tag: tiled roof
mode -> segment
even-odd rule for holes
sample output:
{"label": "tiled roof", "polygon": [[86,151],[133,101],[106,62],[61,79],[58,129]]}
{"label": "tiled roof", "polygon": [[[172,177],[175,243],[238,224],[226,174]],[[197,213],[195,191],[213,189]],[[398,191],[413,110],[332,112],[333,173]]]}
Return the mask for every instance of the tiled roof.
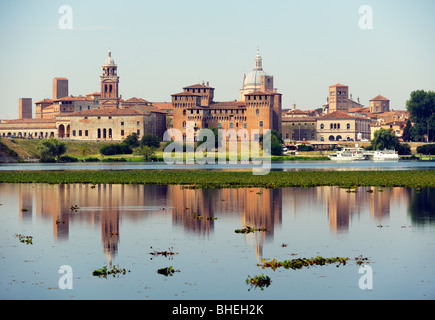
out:
{"label": "tiled roof", "polygon": [[93,99],[91,97],[87,96],[86,97],[80,96],[68,96],[61,98],[53,100],[56,101],[93,101]]}
{"label": "tiled roof", "polygon": [[123,102],[132,103],[150,103],[146,100],[141,98],[133,97],[131,98],[126,100]]}
{"label": "tiled roof", "polygon": [[173,106],[171,102],[152,102],[152,106],[157,108],[160,109],[173,109]]}
{"label": "tiled roof", "polygon": [[317,118],[315,117],[282,117],[282,122],[312,122],[317,121]]}
{"label": "tiled roof", "polygon": [[338,110],[331,113],[329,113],[318,118],[321,119],[365,119],[365,118],[349,115],[348,113],[343,111]]}
{"label": "tiled roof", "polygon": [[92,93],[86,95],[88,96],[96,96],[97,95],[101,96],[101,93],[97,92]]}
{"label": "tiled roof", "polygon": [[173,96],[196,96],[200,97],[201,96],[200,94],[185,91],[178,93],[170,95]]}
{"label": "tiled roof", "polygon": [[183,87],[183,89],[199,88],[206,88],[215,89],[207,85],[201,84],[200,85],[199,83],[194,85]]}
{"label": "tiled roof", "polygon": [[103,108],[99,109],[96,109],[77,111],[67,115],[61,115],[64,116],[120,116],[139,115],[143,115],[147,113],[145,113],[133,108],[124,109],[110,108]]}
{"label": "tiled roof", "polygon": [[384,101],[388,101],[390,100],[386,98],[381,95],[379,95],[369,100],[370,101],[380,101],[380,100]]}
{"label": "tiled roof", "polygon": [[35,102],[35,104],[44,103],[52,103],[53,101],[52,99],[46,98],[45,99]]}
{"label": "tiled roof", "polygon": [[343,84],[338,83],[334,85],[329,86],[331,87],[329,88],[334,87],[349,87],[347,85],[343,85]]}

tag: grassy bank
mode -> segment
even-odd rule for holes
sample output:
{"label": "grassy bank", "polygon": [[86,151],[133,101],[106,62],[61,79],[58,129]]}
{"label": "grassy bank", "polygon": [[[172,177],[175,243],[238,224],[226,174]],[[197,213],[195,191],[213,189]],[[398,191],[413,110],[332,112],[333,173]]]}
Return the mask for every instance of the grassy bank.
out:
{"label": "grassy bank", "polygon": [[173,184],[202,188],[251,187],[262,187],[267,188],[292,187],[336,186],[350,188],[357,186],[390,187],[412,187],[416,188],[429,187],[435,187],[435,170],[429,171],[409,170],[405,171],[309,171],[283,172],[273,171],[266,175],[253,175],[251,171],[217,171],[195,170],[117,170],[113,171],[81,170],[72,170],[70,171],[6,171],[0,172],[0,183],[34,183],[67,184],[75,183],[88,184]]}

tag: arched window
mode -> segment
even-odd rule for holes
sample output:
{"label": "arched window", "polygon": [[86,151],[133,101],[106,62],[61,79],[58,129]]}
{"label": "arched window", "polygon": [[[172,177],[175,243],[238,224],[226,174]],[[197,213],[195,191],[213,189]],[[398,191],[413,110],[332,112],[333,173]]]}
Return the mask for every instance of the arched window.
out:
{"label": "arched window", "polygon": [[256,109],[256,115],[259,115],[259,109]]}
{"label": "arched window", "polygon": [[329,137],[329,141],[334,141],[335,139],[333,135],[330,135]]}
{"label": "arched window", "polygon": [[[324,129],[324,125],[323,122],[320,126],[320,129]],[[323,137],[322,138],[323,140]]]}
{"label": "arched window", "polygon": [[322,137],[321,136],[320,141],[324,141],[324,137]]}
{"label": "arched window", "polygon": [[347,123],[347,129],[350,129],[350,123]]}

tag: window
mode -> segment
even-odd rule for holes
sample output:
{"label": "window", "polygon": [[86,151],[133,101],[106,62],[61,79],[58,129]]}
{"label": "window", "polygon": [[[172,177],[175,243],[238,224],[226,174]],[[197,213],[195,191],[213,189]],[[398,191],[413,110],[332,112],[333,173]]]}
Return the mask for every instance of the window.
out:
{"label": "window", "polygon": [[222,128],[222,124],[220,122],[217,124],[217,128]]}
{"label": "window", "polygon": [[324,129],[324,125],[323,123],[320,125],[320,129]]}
{"label": "window", "polygon": [[112,116],[109,116],[108,119],[112,119]]}
{"label": "window", "polygon": [[76,136],[76,131],[74,129],[72,132],[73,137],[74,136]]}
{"label": "window", "polygon": [[124,126],[124,122],[121,122],[121,126]]}
{"label": "window", "polygon": [[259,115],[259,109],[256,109],[256,115]]}
{"label": "window", "polygon": [[124,130],[121,130],[121,136],[124,136]]}
{"label": "window", "polygon": [[259,121],[259,127],[263,127],[263,121]]}
{"label": "window", "polygon": [[97,119],[101,119],[101,117],[99,115]]}
{"label": "window", "polygon": [[140,125],[140,121],[137,121],[137,125]]}
{"label": "window", "polygon": [[229,126],[230,128],[234,128],[234,126],[233,122],[230,122]]}
{"label": "window", "polygon": [[78,133],[79,136],[82,136],[82,130],[79,130]]}
{"label": "window", "polygon": [[347,123],[347,129],[350,129],[350,123]]}
{"label": "window", "polygon": [[244,127],[246,130],[247,126],[247,123],[245,121],[244,123]]}
{"label": "window", "polygon": [[140,136],[140,130],[137,130],[137,135]]}
{"label": "window", "polygon": [[88,136],[88,130],[85,130],[85,136]]}

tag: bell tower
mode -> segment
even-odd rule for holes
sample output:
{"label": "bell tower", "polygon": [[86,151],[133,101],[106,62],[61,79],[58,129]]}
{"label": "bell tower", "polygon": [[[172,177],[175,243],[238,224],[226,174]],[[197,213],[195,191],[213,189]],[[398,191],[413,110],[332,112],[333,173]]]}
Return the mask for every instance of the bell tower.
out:
{"label": "bell tower", "polygon": [[119,89],[118,91],[119,83],[119,77],[117,74],[117,66],[114,62],[114,60],[111,56],[111,52],[109,49],[108,55],[105,62],[102,66],[102,75],[100,76],[101,80],[101,93],[100,104],[101,108],[119,108]]}

